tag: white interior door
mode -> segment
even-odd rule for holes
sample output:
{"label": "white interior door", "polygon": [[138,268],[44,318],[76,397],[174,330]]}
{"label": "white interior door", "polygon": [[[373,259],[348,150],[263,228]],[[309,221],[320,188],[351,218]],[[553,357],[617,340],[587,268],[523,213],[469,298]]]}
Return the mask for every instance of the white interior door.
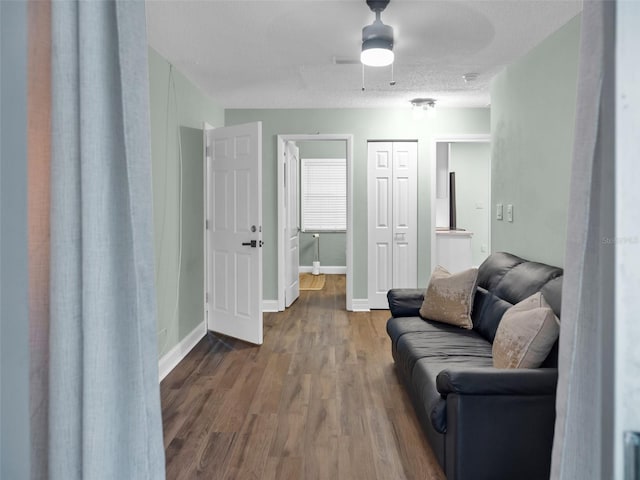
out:
{"label": "white interior door", "polygon": [[221,128],[208,131],[210,163],[208,185],[209,193],[208,223],[210,232],[208,250],[208,323],[211,330],[255,344],[262,344],[263,338],[262,289],[262,143],[261,122]]}
{"label": "white interior door", "polygon": [[413,288],[417,286],[417,142],[368,142],[368,222],[369,226],[368,255],[369,262],[368,291],[369,307],[373,309],[388,309],[387,293],[390,288]]}
{"label": "white interior door", "polygon": [[388,303],[386,297],[387,291],[392,288],[393,246],[393,142],[368,142],[368,149],[368,257],[368,291],[369,307],[374,309],[381,308],[388,308]]}
{"label": "white interior door", "polygon": [[[415,288],[417,283],[417,142],[393,142],[393,149],[393,267],[392,284],[394,288]],[[389,308],[385,294],[385,308]]]}
{"label": "white interior door", "polygon": [[285,168],[284,172],[285,198],[286,219],[285,226],[284,238],[287,239],[285,266],[286,283],[285,292],[285,306],[288,307],[299,297],[299,249],[300,227],[299,206],[300,202],[299,191],[299,149],[295,143],[290,141],[285,144]]}

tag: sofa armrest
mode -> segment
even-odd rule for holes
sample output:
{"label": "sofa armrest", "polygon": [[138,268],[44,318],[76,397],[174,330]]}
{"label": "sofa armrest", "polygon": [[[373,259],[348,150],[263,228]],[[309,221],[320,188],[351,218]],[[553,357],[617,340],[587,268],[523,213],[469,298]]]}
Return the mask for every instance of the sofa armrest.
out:
{"label": "sofa armrest", "polygon": [[388,291],[387,296],[390,310],[393,317],[412,317],[419,316],[419,311],[423,303],[425,290],[423,289],[392,289]]}
{"label": "sofa armrest", "polygon": [[549,478],[555,419],[555,394],[515,394],[511,395],[481,394],[463,394],[450,392],[446,398],[445,471],[446,478],[458,480],[490,480],[501,479],[540,480]]}
{"label": "sofa armrest", "polygon": [[553,368],[523,369],[499,369],[488,367],[486,368],[454,369],[446,369],[439,373],[436,379],[437,391],[444,397],[451,393],[463,395],[555,395],[558,376],[557,369]]}

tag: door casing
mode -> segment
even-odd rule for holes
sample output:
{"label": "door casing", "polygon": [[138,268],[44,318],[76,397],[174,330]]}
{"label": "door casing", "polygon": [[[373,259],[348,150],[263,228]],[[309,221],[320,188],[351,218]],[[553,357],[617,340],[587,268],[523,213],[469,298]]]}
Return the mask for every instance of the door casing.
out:
{"label": "door casing", "polygon": [[277,296],[278,310],[282,312],[285,308],[285,287],[286,281],[285,276],[286,246],[287,240],[284,235],[286,218],[285,217],[284,163],[285,145],[287,141],[344,141],[346,145],[347,191],[347,221],[346,244],[346,262],[347,266],[346,283],[346,309],[349,311],[353,310],[353,194],[353,134],[279,134],[277,138],[277,203],[278,219],[277,242],[278,275]]}
{"label": "door casing", "polygon": [[[429,276],[435,267],[436,255],[436,197],[437,143],[462,143],[466,142],[473,143],[491,142],[491,134],[442,134],[432,138],[431,153],[430,178],[431,186],[430,190],[431,216],[431,223],[430,227],[431,243],[430,269]],[[489,218],[491,218],[492,207],[491,188],[489,188]],[[491,228],[489,228],[488,243],[488,253],[491,253]],[[489,183],[491,186],[491,168],[489,171]]]}

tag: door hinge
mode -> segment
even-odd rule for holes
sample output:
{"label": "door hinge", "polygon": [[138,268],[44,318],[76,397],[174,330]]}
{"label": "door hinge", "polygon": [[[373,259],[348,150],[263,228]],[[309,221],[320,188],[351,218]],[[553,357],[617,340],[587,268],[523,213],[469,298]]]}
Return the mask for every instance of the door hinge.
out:
{"label": "door hinge", "polygon": [[208,305],[209,301],[209,294],[208,291],[205,295],[205,303],[207,303]]}
{"label": "door hinge", "polygon": [[208,230],[209,230],[209,221],[207,220],[205,220],[205,229]]}
{"label": "door hinge", "polygon": [[208,158],[209,160],[210,156],[210,152],[211,154],[210,150],[211,150],[209,145],[206,145],[205,154],[207,159]]}

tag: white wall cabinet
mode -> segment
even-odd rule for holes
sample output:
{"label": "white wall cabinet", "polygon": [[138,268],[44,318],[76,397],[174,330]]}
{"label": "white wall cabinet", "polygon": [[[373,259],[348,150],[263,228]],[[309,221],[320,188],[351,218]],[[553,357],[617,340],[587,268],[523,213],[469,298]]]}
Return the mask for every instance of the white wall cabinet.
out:
{"label": "white wall cabinet", "polygon": [[370,309],[388,309],[387,291],[392,288],[415,288],[417,284],[417,142],[368,142],[368,299]]}

